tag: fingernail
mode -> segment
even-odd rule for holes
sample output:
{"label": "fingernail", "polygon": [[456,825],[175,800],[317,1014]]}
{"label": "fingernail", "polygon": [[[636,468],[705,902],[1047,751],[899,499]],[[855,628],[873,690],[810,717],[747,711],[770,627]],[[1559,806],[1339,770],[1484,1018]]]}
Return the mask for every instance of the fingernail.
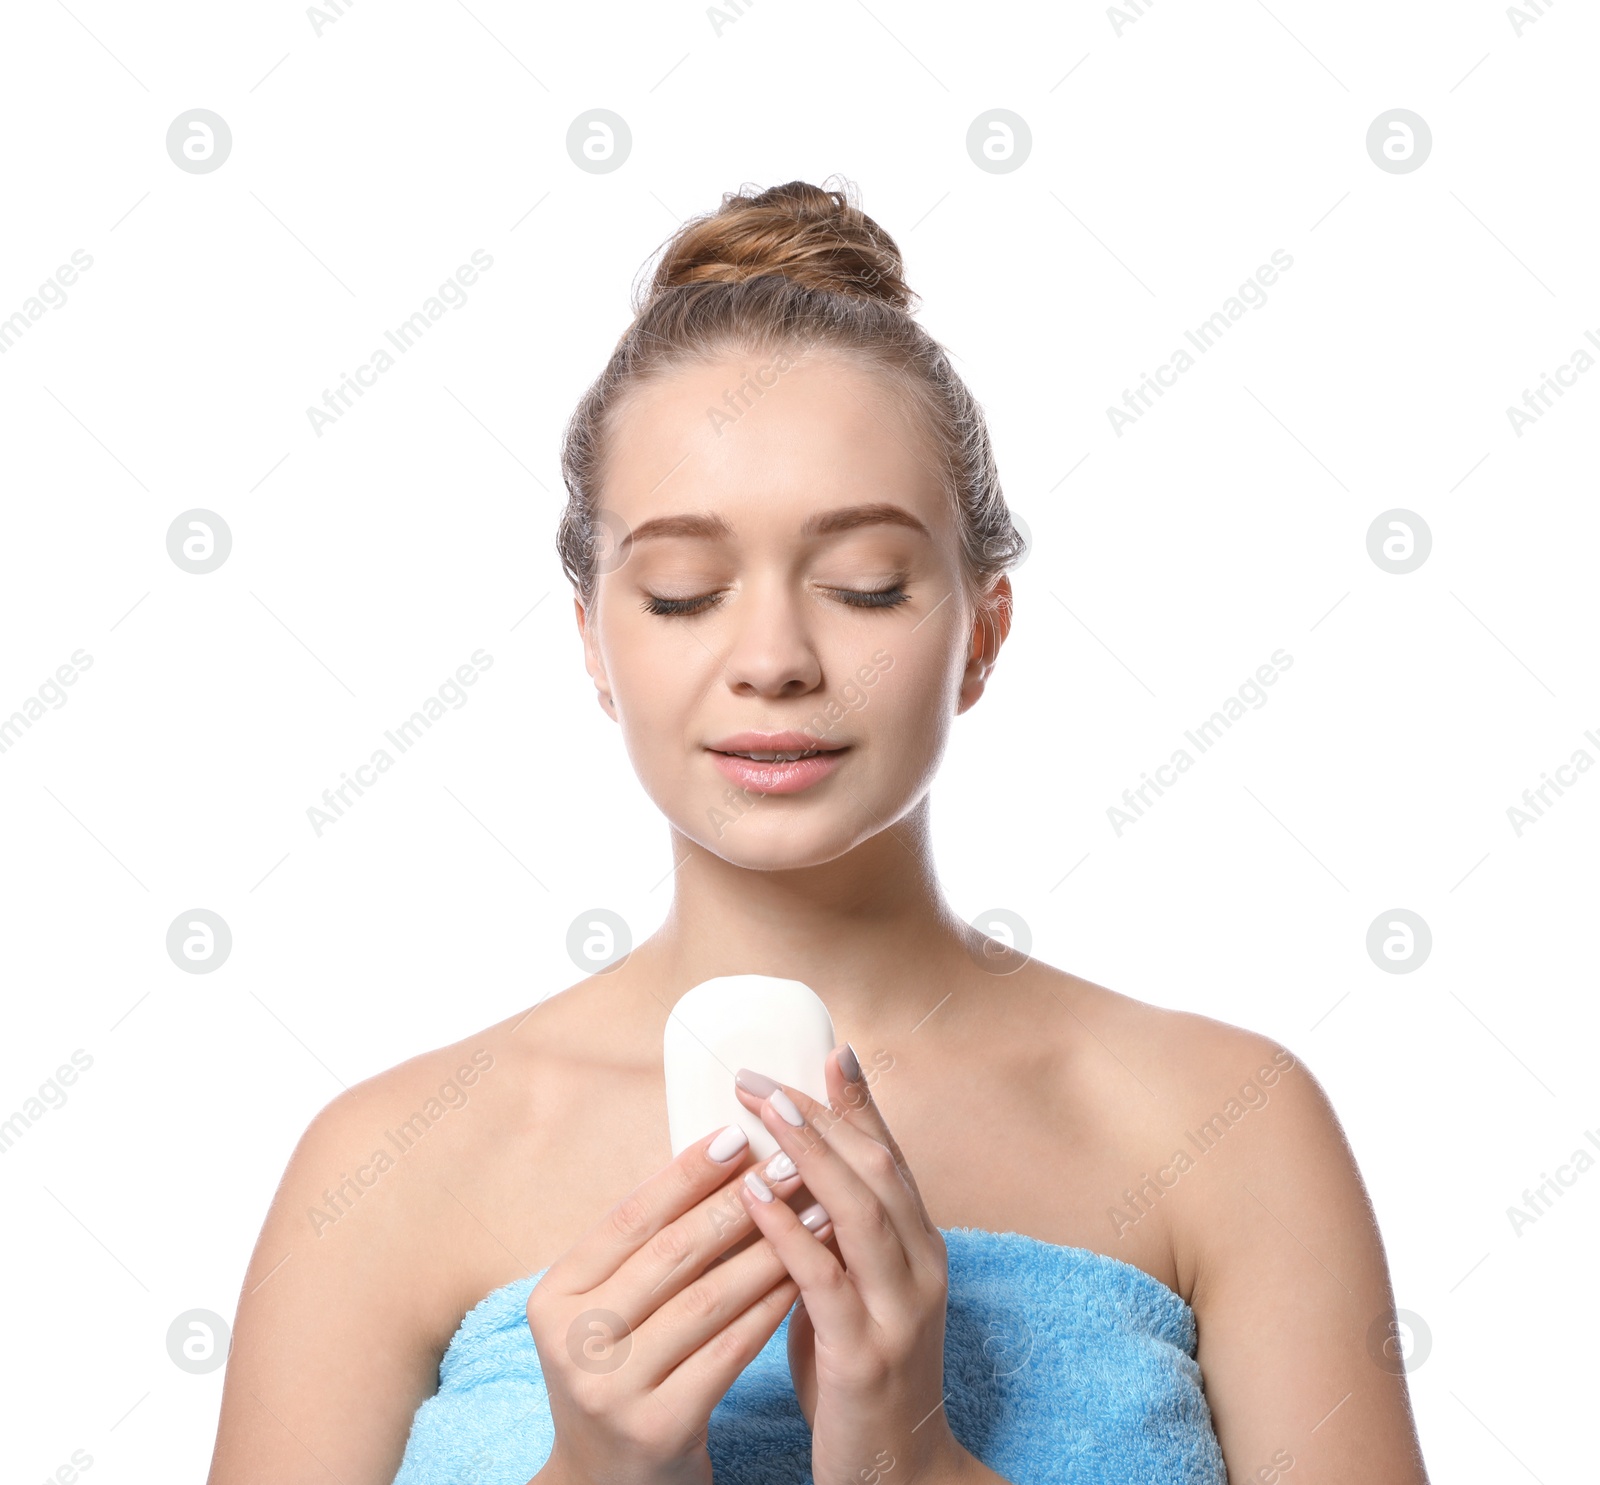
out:
{"label": "fingernail", "polygon": [[796,1174],[797,1168],[795,1163],[788,1153],[780,1151],[765,1167],[764,1174],[767,1181],[772,1182],[782,1181]]}
{"label": "fingernail", "polygon": [[767,1096],[780,1086],[773,1078],[742,1067],[736,1074],[736,1083],[742,1088],[759,1097]]}
{"label": "fingernail", "polygon": [[799,1214],[800,1221],[808,1230],[815,1232],[823,1226],[827,1224],[830,1219],[824,1207],[819,1203],[814,1203]]}
{"label": "fingernail", "polygon": [[707,1156],[713,1161],[721,1163],[730,1159],[748,1144],[748,1136],[743,1128],[737,1125],[730,1125],[722,1129],[706,1150]]}
{"label": "fingernail", "polygon": [[770,1202],[774,1199],[771,1191],[754,1170],[745,1173],[745,1184],[754,1196],[762,1202]]}
{"label": "fingernail", "polygon": [[804,1117],[789,1096],[780,1088],[774,1088],[768,1096],[773,1106],[789,1124],[798,1127],[804,1124]]}
{"label": "fingernail", "polygon": [[846,1078],[852,1083],[860,1081],[862,1074],[858,1058],[851,1044],[847,1042],[839,1055],[838,1061],[841,1070]]}

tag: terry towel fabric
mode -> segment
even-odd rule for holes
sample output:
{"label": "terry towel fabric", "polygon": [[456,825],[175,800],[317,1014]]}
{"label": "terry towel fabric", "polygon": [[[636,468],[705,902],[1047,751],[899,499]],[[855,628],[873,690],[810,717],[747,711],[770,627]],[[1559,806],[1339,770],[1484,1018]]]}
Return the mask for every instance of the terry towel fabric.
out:
{"label": "terry towel fabric", "polygon": [[[1108,1256],[1011,1232],[944,1227],[949,1266],[945,1358],[945,1405],[955,1439],[985,1464],[1017,1485],[1133,1485],[1228,1485],[1197,1362],[1195,1316],[1182,1298],[1146,1271]],[[549,1458],[554,1438],[548,1395],[524,1311],[528,1294],[547,1269],[492,1292],[465,1316],[441,1362],[439,1391],[416,1410],[396,1485],[526,1485]],[[811,1485],[810,1436],[789,1376],[786,1319],[711,1412],[707,1443],[717,1485]]]}

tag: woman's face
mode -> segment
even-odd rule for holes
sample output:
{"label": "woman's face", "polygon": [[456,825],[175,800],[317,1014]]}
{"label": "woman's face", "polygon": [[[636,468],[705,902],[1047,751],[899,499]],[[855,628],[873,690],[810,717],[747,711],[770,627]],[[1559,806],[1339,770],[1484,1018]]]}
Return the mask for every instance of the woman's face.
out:
{"label": "woman's face", "polygon": [[[959,534],[926,434],[896,394],[868,370],[839,355],[749,357],[685,369],[638,392],[613,424],[601,513],[617,542],[603,558],[591,612],[577,606],[588,668],[646,790],[681,833],[735,864],[770,869],[823,864],[896,822],[922,799],[942,756],[953,718],[977,700],[1006,626],[981,623],[963,588]],[[819,749],[816,760],[765,762],[730,754]]]}

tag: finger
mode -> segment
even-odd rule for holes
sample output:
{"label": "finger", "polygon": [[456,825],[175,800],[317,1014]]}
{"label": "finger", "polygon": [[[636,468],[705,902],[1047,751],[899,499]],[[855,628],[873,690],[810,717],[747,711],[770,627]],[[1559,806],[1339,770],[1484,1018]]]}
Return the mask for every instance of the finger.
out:
{"label": "finger", "polygon": [[631,1328],[634,1350],[630,1365],[636,1365],[647,1386],[657,1387],[685,1360],[729,1326],[790,1275],[780,1257],[752,1221],[749,1226],[757,1242],[709,1272],[696,1277]]}
{"label": "finger", "polygon": [[[839,1119],[829,1120],[827,1107],[800,1091],[741,1068],[738,1097],[758,1114],[781,1148],[791,1156],[806,1185],[831,1214],[847,1268],[865,1283],[884,1292],[895,1292],[905,1281],[914,1259],[906,1252],[905,1241],[923,1239],[922,1220],[888,1148]],[[774,1093],[759,1097],[751,1088],[773,1086]],[[814,1117],[826,1128],[824,1134],[811,1121]],[[784,1110],[802,1121],[796,1125]]]}
{"label": "finger", "polygon": [[740,1185],[740,1197],[781,1262],[799,1286],[801,1296],[815,1329],[827,1335],[830,1346],[847,1348],[862,1341],[871,1318],[852,1277],[822,1240],[832,1225],[825,1210],[813,1232],[787,1204],[777,1199],[752,1172]]}
{"label": "finger", "polygon": [[[731,1320],[665,1377],[656,1390],[656,1397],[679,1418],[693,1417],[707,1396],[722,1397],[776,1332],[800,1292],[797,1282],[786,1272],[777,1284]],[[724,1332],[732,1338],[732,1342],[723,1340]]]}
{"label": "finger", "polygon": [[[734,1192],[750,1156],[747,1144],[725,1164],[733,1173],[724,1184],[640,1246],[605,1283],[593,1290],[593,1300],[620,1316],[630,1328],[636,1328],[698,1278],[760,1243],[761,1236]],[[789,1198],[802,1188],[802,1178],[797,1170],[775,1184],[774,1189]],[[774,1268],[761,1287],[770,1286],[778,1271]],[[745,1296],[748,1302],[759,1289]]]}
{"label": "finger", "polygon": [[816,1333],[803,1301],[791,1308],[787,1341],[787,1353],[795,1394],[808,1428],[815,1430],[816,1406],[818,1387],[816,1372]]}
{"label": "finger", "polygon": [[[759,1170],[764,1181],[778,1196],[786,1201],[798,1212],[814,1202],[814,1197],[805,1187],[792,1158],[780,1148]],[[752,1224],[748,1224],[739,1240],[712,1259],[707,1266],[707,1271],[720,1265],[762,1238],[760,1231]],[[749,1221],[741,1206],[740,1221]],[[733,1207],[730,1192],[729,1208]]]}
{"label": "finger", "polygon": [[[587,1294],[614,1277],[643,1248],[664,1229],[702,1205],[749,1161],[748,1138],[737,1124],[710,1133],[685,1148],[674,1159],[612,1206],[551,1268],[542,1283],[550,1285],[554,1293]],[[732,1221],[742,1227],[745,1217],[737,1201],[724,1198],[723,1205]],[[723,1159],[712,1159],[712,1148]],[[644,1288],[661,1278],[659,1273]]]}
{"label": "finger", "polygon": [[[843,1074],[842,1046],[827,1058],[825,1073],[833,1103],[824,1106],[798,1090],[784,1086],[793,1103],[805,1117],[805,1134],[812,1130],[835,1148],[854,1172],[882,1200],[899,1234],[909,1242],[920,1232],[928,1235],[936,1231],[905,1161],[863,1079],[853,1082]],[[881,1181],[875,1175],[884,1162],[885,1149],[900,1180],[895,1182],[887,1172]],[[741,1101],[759,1113],[761,1103],[740,1089]]]}
{"label": "finger", "polygon": [[[930,1228],[934,1225],[928,1215],[915,1179],[871,1091],[870,1085],[852,1045],[848,1042],[835,1049],[824,1067],[831,1109],[856,1127],[884,1144],[894,1157],[903,1179],[916,1197],[925,1222]],[[857,1075],[853,1078],[846,1069],[853,1066]]]}

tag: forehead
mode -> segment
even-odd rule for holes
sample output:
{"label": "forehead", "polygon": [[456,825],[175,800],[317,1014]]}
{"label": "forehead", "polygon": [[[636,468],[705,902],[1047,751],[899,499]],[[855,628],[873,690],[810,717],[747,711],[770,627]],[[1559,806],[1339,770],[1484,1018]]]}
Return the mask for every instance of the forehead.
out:
{"label": "forehead", "polygon": [[936,449],[918,412],[884,375],[838,354],[755,352],[682,368],[633,392],[620,407],[608,434],[603,503],[631,527],[658,515],[716,510],[738,526],[755,522],[797,528],[817,509],[869,501],[889,501],[909,507],[935,535],[948,531],[950,523]]}

